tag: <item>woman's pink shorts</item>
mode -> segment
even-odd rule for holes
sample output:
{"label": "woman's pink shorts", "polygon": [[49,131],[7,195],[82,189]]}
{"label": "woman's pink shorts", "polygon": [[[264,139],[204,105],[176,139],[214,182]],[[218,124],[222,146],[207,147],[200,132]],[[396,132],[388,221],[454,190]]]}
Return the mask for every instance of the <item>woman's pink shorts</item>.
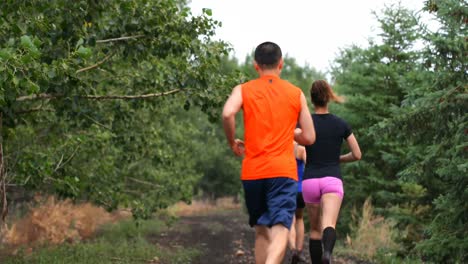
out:
{"label": "woman's pink shorts", "polygon": [[341,179],[335,177],[328,176],[320,178],[315,178],[303,180],[302,184],[302,188],[303,196],[305,203],[320,203],[321,196],[326,193],[334,193],[343,198],[344,194],[343,185]]}

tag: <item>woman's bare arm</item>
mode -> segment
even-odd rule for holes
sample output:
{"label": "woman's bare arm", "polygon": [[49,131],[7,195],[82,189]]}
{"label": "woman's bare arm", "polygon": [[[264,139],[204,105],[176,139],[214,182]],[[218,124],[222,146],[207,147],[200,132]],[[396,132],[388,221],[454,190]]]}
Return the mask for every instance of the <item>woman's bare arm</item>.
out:
{"label": "woman's bare arm", "polygon": [[340,162],[351,162],[355,161],[360,160],[362,155],[361,152],[359,145],[353,133],[346,139],[349,149],[350,147],[351,152],[348,153],[340,156]]}

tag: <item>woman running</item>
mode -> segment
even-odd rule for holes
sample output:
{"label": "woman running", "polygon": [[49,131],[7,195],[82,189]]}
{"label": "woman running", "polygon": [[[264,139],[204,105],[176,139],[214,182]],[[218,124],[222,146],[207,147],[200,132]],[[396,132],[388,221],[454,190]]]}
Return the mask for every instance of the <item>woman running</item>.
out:
{"label": "woman running", "polygon": [[298,189],[296,203],[296,208],[295,215],[291,229],[289,237],[289,243],[292,253],[292,259],[291,264],[294,264],[302,262],[305,263],[306,261],[302,253],[304,241],[304,225],[303,212],[305,207],[305,203],[302,194],[302,181],[305,163],[306,161],[306,152],[305,147],[300,145],[296,142],[294,142],[294,153],[296,160],[297,165],[298,183]]}
{"label": "woman running", "polygon": [[[343,101],[340,97],[336,96],[327,82],[323,80],[318,80],[313,83],[311,89],[311,98],[315,112],[312,116],[316,133],[316,140],[315,144],[306,146],[307,160],[302,184],[304,201],[307,205],[307,211],[309,216],[311,228],[310,234],[309,247],[312,263],[330,263],[331,256],[336,239],[336,235],[335,228],[341,205],[344,193],[342,179],[340,171],[340,162],[349,162],[356,161],[361,159],[361,152],[357,141],[351,130],[350,126],[342,119],[330,113],[328,107],[328,102],[333,101],[340,103]],[[340,155],[341,146],[345,139],[351,152],[344,155]]]}

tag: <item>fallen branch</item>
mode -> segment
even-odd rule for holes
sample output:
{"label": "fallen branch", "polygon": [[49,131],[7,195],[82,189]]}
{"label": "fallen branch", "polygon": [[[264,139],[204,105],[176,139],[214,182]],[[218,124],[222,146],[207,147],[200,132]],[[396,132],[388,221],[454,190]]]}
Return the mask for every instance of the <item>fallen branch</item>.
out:
{"label": "fallen branch", "polygon": [[133,39],[144,37],[144,35],[137,35],[133,36],[127,36],[116,38],[107,39],[103,40],[97,40],[96,43],[105,43],[119,41]]}
{"label": "fallen branch", "polygon": [[53,99],[64,98],[76,98],[94,100],[112,100],[119,99],[123,100],[138,99],[145,99],[163,96],[177,93],[183,90],[181,89],[174,89],[169,91],[157,93],[153,93],[140,95],[74,95],[52,94],[38,94],[25,96],[21,96],[15,99],[17,102],[35,100]]}

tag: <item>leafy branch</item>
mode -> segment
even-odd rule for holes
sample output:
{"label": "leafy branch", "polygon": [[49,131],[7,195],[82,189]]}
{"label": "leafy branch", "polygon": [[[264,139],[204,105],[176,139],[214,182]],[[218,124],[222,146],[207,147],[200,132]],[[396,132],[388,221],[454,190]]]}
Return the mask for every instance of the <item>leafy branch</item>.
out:
{"label": "leafy branch", "polygon": [[115,53],[115,52],[108,54],[104,59],[103,59],[95,64],[78,70],[77,69],[76,74],[77,74],[81,72],[87,71],[98,67],[104,63],[112,57]]}
{"label": "leafy branch", "polygon": [[116,38],[107,39],[101,40],[97,40],[96,43],[104,43],[120,41],[124,40],[135,39],[140,38],[145,36],[143,35],[137,35],[133,36],[127,36]]}
{"label": "leafy branch", "polygon": [[138,95],[74,95],[74,96],[59,94],[48,94],[44,93],[32,95],[25,96],[21,96],[15,99],[18,102],[36,100],[56,99],[73,97],[82,99],[95,100],[122,100],[143,99],[147,99],[151,98],[164,96],[177,93],[183,90],[179,88],[163,92]]}

